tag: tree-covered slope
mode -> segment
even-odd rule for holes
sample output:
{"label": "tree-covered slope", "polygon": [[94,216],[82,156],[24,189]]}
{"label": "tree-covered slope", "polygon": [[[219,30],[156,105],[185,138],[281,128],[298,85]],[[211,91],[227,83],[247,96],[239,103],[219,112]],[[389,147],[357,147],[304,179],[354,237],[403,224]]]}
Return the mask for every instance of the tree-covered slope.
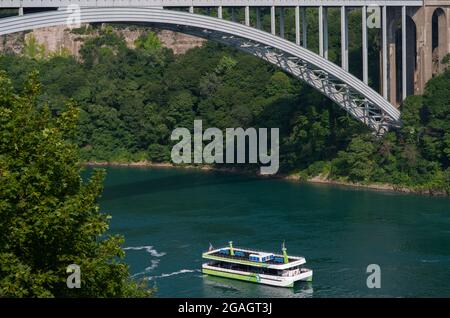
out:
{"label": "tree-covered slope", "polygon": [[[38,68],[44,92],[39,96],[40,104],[47,102],[55,114],[65,110],[65,101],[72,98],[81,109],[78,131],[73,139],[79,147],[81,158],[88,161],[112,161],[116,162],[147,160],[154,162],[170,162],[170,134],[175,127],[192,127],[194,119],[203,119],[203,127],[280,127],[280,171],[285,174],[298,173],[304,177],[321,175],[325,178],[362,183],[387,183],[424,190],[449,191],[450,121],[448,112],[450,97],[450,71],[429,81],[424,96],[408,98],[402,109],[405,126],[399,131],[391,132],[381,139],[375,139],[368,130],[323,96],[272,66],[256,58],[213,43],[189,51],[184,55],[174,56],[170,50],[163,48],[151,32],[136,41],[136,49],[128,49],[123,38],[107,29],[100,36],[86,41],[81,52],[82,62],[67,56],[55,56],[48,59],[37,59],[24,56],[4,56],[0,58],[0,67],[8,72],[18,90],[29,72]],[[333,46],[331,50],[337,54],[338,48]]]}

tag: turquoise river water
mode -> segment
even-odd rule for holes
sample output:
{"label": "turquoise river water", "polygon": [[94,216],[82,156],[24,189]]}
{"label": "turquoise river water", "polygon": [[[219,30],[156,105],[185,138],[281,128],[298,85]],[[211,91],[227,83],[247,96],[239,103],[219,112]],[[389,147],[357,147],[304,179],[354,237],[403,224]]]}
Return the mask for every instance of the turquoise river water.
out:
{"label": "turquoise river water", "polygon": [[[108,168],[104,194],[100,201],[102,211],[112,215],[110,232],[125,235],[126,260],[134,277],[148,279],[150,286],[156,286],[158,297],[450,297],[450,199],[372,191],[326,185],[303,184],[286,181],[229,174],[181,169],[125,168]],[[202,252],[207,250],[210,241],[215,247],[226,245],[229,240],[234,240],[234,245],[278,252],[284,239],[289,254],[306,256],[307,266],[315,271],[312,283],[299,283],[292,289],[278,288],[220,278],[208,277],[201,274]],[[366,284],[367,276],[366,269],[369,264],[378,264],[381,269],[381,289],[369,289]]]}

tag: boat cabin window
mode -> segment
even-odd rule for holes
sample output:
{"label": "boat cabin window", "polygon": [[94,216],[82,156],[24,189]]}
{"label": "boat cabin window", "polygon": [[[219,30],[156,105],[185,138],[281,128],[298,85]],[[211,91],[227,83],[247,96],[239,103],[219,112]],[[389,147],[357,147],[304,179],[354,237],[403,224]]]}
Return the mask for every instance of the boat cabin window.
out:
{"label": "boat cabin window", "polygon": [[281,257],[275,257],[274,260],[276,263],[284,263],[284,259]]}
{"label": "boat cabin window", "polygon": [[249,260],[257,262],[267,262],[273,260],[274,258],[273,254],[265,254],[259,255],[261,254],[250,254],[249,256]]}
{"label": "boat cabin window", "polygon": [[282,270],[259,267],[248,265],[232,263],[220,261],[213,261],[208,263],[208,265],[223,268],[240,271],[249,272],[257,274],[264,274],[269,275],[282,276],[286,277],[300,274],[302,270],[302,266],[297,266],[287,269]]}

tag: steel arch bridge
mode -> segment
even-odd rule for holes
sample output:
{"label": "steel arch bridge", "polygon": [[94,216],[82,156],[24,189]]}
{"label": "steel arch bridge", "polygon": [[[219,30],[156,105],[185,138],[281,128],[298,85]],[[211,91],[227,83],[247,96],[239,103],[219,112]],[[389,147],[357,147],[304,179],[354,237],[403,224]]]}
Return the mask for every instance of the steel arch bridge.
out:
{"label": "steel arch bridge", "polygon": [[[117,7],[88,7],[81,8],[80,23],[112,22],[145,23],[165,29],[170,29],[198,36],[232,46],[240,50],[254,55],[275,65],[311,86],[336,103],[358,120],[366,125],[378,135],[382,135],[391,128],[401,126],[400,113],[392,104],[363,82],[340,67],[307,49],[287,40],[264,31],[245,25],[208,16],[159,8]],[[71,13],[63,8],[60,10],[30,14],[2,19],[0,19],[0,35],[2,35],[44,27],[66,25]]]}

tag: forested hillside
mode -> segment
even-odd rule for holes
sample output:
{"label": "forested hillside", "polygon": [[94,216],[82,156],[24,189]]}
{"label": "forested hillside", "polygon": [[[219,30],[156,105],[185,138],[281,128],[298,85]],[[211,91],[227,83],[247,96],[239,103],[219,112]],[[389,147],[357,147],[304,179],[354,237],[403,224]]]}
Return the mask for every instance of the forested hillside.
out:
{"label": "forested hillside", "polygon": [[[192,127],[194,119],[203,119],[203,127],[280,127],[280,172],[284,174],[296,173],[303,178],[320,175],[324,178],[361,183],[388,183],[421,191],[450,192],[450,120],[449,115],[450,93],[450,71],[429,81],[425,95],[409,98],[402,107],[404,126],[400,131],[391,132],[381,139],[375,139],[368,130],[323,96],[272,66],[256,58],[210,42],[177,57],[162,45],[151,31],[136,41],[136,49],[129,49],[122,38],[106,27],[98,37],[86,40],[81,51],[81,62],[67,55],[38,58],[29,53],[22,56],[9,55],[0,57],[0,69],[6,70],[18,90],[22,87],[24,80],[31,71],[38,69],[43,91],[39,98],[41,106],[47,103],[55,115],[65,110],[67,100],[72,98],[81,110],[78,130],[74,140],[78,144],[82,160],[121,162],[138,161],[169,162],[171,149],[170,134],[175,127]],[[332,42],[330,56],[339,61],[339,46]],[[358,43],[352,42],[351,55],[358,59]],[[376,56],[377,41],[372,39],[372,55]],[[376,86],[376,76],[371,83]]]}

